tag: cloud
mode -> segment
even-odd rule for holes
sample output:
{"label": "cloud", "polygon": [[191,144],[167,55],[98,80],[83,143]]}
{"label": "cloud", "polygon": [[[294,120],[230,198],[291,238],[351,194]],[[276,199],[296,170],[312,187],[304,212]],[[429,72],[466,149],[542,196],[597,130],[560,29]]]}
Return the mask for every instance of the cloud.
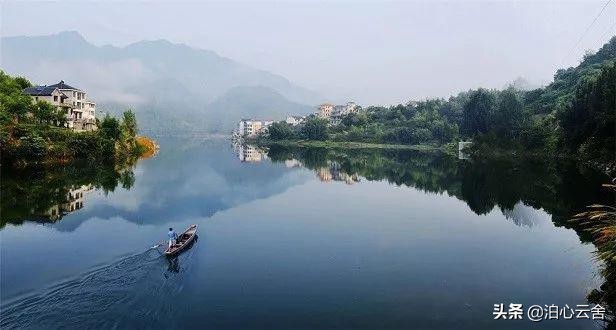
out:
{"label": "cloud", "polygon": [[73,82],[78,81],[77,88],[85,90],[88,94],[88,98],[97,102],[113,102],[129,104],[141,104],[147,101],[143,96],[129,91],[138,89],[139,85],[152,81],[154,75],[137,59],[127,59],[112,61],[106,60],[82,59],[63,60],[41,59],[25,73],[34,73],[28,76],[39,84],[49,84],[56,83],[58,79],[62,79],[69,85]]}

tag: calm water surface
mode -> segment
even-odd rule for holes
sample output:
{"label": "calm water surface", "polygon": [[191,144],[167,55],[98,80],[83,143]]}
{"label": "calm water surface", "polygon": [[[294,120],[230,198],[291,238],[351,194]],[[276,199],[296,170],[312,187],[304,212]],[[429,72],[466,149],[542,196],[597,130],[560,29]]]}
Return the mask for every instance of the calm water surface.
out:
{"label": "calm water surface", "polygon": [[[486,163],[465,161],[437,154],[423,154],[407,151],[333,151],[274,148],[265,155],[250,147],[234,149],[228,140],[161,139],[161,153],[129,170],[75,167],[59,173],[2,173],[1,284],[1,327],[63,328],[67,327],[256,328],[526,328],[536,326],[551,328],[596,328],[592,321],[553,321],[536,324],[524,321],[492,321],[494,303],[552,304],[573,306],[587,303],[586,295],[601,284],[589,239],[569,226],[566,219],[585,205],[605,198],[597,187],[606,178],[571,164],[550,164],[528,161]],[[180,231],[194,223],[199,225],[199,240],[176,259],[170,260],[149,247],[165,239],[169,225]]]}

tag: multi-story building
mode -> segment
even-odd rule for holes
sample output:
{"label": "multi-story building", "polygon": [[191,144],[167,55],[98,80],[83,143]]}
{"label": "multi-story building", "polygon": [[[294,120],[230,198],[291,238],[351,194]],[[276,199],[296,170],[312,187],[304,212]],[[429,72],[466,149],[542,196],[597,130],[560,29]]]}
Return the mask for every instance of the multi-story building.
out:
{"label": "multi-story building", "polygon": [[58,109],[66,113],[66,126],[77,131],[96,130],[96,107],[95,103],[86,99],[86,93],[79,89],[66,84],[62,80],[59,83],[47,86],[37,86],[25,88],[22,92],[27,95],[31,96],[36,101],[41,100],[46,101],[58,107]]}
{"label": "multi-story building", "polygon": [[327,103],[319,105],[317,114],[316,114],[318,118],[327,119],[329,119],[331,116],[334,109],[334,105]]}
{"label": "multi-story building", "polygon": [[35,101],[45,101],[57,107],[58,110],[68,115],[73,107],[72,103],[65,94],[60,91],[57,87],[45,86],[36,86],[32,87],[28,87],[22,90],[22,93],[28,95]]}
{"label": "multi-story building", "polygon": [[328,103],[320,105],[316,114],[318,118],[327,119],[329,120],[331,125],[338,125],[341,121],[343,116],[359,112],[359,106],[353,102],[349,102],[345,105],[333,105]]}
{"label": "multi-story building", "polygon": [[272,120],[267,120],[261,121],[263,120],[249,119],[243,119],[239,121],[238,131],[240,136],[247,137],[253,137],[257,135],[262,132],[266,131],[267,129],[273,122]]}
{"label": "multi-story building", "polygon": [[356,103],[351,101],[352,102],[347,102],[347,103],[344,109],[344,114],[353,114],[358,113],[360,108]]}

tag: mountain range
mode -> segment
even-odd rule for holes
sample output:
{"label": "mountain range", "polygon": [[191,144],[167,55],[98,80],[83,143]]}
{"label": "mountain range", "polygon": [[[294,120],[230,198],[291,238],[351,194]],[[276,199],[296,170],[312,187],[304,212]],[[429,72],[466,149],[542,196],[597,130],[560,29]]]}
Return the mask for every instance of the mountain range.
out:
{"label": "mountain range", "polygon": [[314,105],[324,100],[317,93],[294,84],[282,76],[254,68],[219,55],[209,50],[199,49],[163,40],[141,41],[122,47],[108,45],[98,46],[91,44],[77,32],[70,31],[46,36],[29,36],[3,37],[0,50],[2,70],[9,74],[23,76],[36,84],[52,84],[62,80],[87,92],[88,98],[96,102],[99,114],[106,112],[116,115],[127,108],[134,108],[141,127],[150,132],[179,131],[200,131],[216,133],[228,133],[239,119],[246,117],[282,119],[287,115],[310,113]]}

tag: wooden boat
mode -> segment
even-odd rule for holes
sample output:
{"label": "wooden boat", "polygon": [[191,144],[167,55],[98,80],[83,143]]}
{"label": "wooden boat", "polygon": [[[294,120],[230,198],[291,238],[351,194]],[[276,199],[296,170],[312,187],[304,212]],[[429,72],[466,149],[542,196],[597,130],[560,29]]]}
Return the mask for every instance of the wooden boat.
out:
{"label": "wooden boat", "polygon": [[177,254],[187,247],[195,238],[198,225],[194,224],[190,226],[189,225],[188,229],[178,236],[176,243],[169,247],[165,251],[166,256],[172,256]]}

